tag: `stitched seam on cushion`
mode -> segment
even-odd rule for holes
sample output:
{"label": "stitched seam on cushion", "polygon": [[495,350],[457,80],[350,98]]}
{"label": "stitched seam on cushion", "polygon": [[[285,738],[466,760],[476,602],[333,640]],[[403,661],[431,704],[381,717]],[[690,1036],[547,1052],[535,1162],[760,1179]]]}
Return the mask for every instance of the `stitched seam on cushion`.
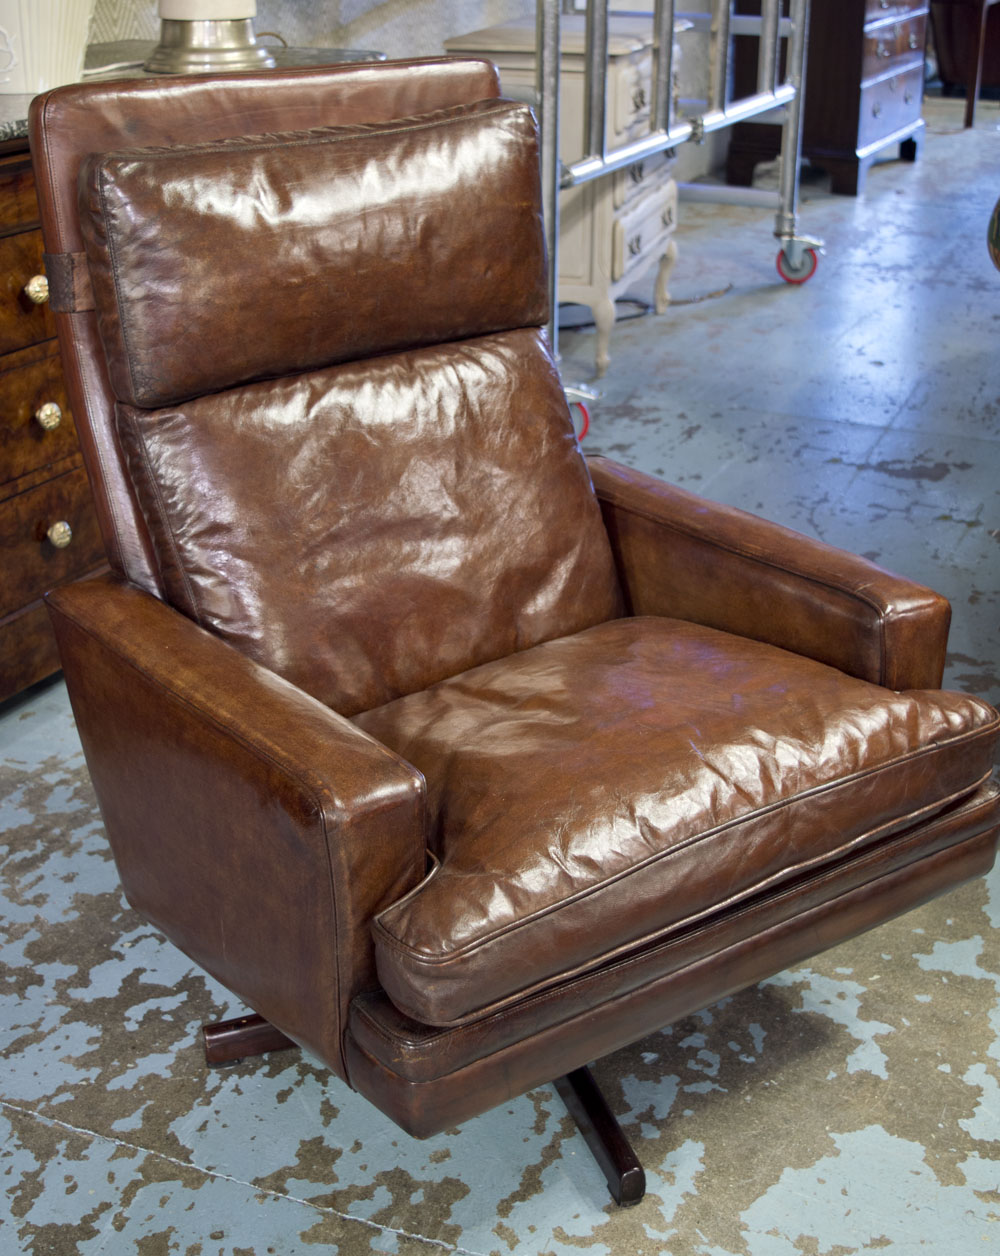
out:
{"label": "stitched seam on cushion", "polygon": [[[213,144],[167,147],[162,149],[153,147],[122,151],[129,154],[128,160],[136,160],[140,153],[142,161],[155,161],[175,159],[179,156],[216,155],[222,153],[255,153],[303,146],[331,144],[368,137],[409,133],[495,116],[502,113],[521,114],[525,107],[517,102],[503,101],[480,112],[458,114],[445,118],[435,118],[391,126],[377,123],[356,128],[345,127],[336,134],[322,134],[323,127],[312,128],[316,133],[305,134],[295,140],[276,140],[245,145],[223,141]],[[233,136],[229,139],[238,140],[249,137]]]}
{"label": "stitched seam on cushion", "polygon": [[[726,898],[661,928],[616,944],[612,951],[630,950],[648,943],[667,930],[672,933],[688,928],[715,912],[746,900],[750,896],[781,884],[788,876],[799,876],[845,857],[867,843],[891,837],[891,831],[901,820],[888,821],[864,832],[830,852],[801,860]],[[981,787],[992,775],[991,771],[986,773],[973,784],[925,806],[903,818],[909,825],[936,814]],[[413,952],[424,969],[440,968],[456,959],[505,939],[522,926],[518,923],[483,938],[481,942],[460,952],[453,952],[445,959],[424,958]],[[532,923],[561,908],[560,904],[531,918],[526,918],[525,924]],[[595,888],[601,889],[625,878],[620,876]],[[600,961],[583,961],[583,966],[589,971]],[[543,983],[549,983],[554,978],[542,978]],[[564,902],[577,902],[584,896]]]}
{"label": "stitched seam on cushion", "polygon": [[[194,613],[194,619],[200,626],[205,627],[204,616],[194,589],[185,566],[180,557],[180,552],[163,498],[158,479],[153,471],[145,439],[138,423],[131,419],[127,419],[138,443],[141,458],[146,471],[148,481],[152,487],[155,504],[167,536],[168,544],[175,565],[180,575]],[[162,565],[160,575],[163,580]]]}
{"label": "stitched seam on cushion", "polygon": [[[508,934],[512,933],[564,909],[567,905],[578,903],[656,864],[742,824],[753,818],[764,817],[804,799],[814,798],[879,774],[890,768],[937,753],[956,743],[976,741],[983,737],[993,736],[1000,721],[998,716],[991,724],[973,734],[960,735],[856,774],[812,789],[730,821],[713,829],[694,835],[666,851],[660,851],[645,860],[530,915],[511,922],[466,944],[445,956],[431,957],[413,949],[389,931],[378,917],[373,925],[387,945],[409,960],[429,969],[452,963]],[[968,793],[983,783],[981,779],[947,799],[928,804],[929,807],[945,806],[949,801]],[[895,824],[898,820],[889,820],[886,825]]]}
{"label": "stitched seam on cushion", "polygon": [[[477,1017],[473,1014],[453,1026],[440,1027],[439,1031],[423,1040],[427,1047],[458,1032],[467,1031],[509,1014],[512,1009],[528,1008],[551,999],[554,984],[558,983],[560,989],[572,989],[593,979],[596,973],[605,974],[628,967],[638,960],[649,958],[658,950],[670,949],[678,942],[673,932],[657,940],[657,935],[647,935],[646,949],[640,954],[634,953],[643,947],[643,941],[629,945],[628,953],[619,955],[598,968],[590,967],[567,978],[555,977],[548,979],[529,994],[507,996]],[[773,890],[765,903],[746,901],[732,908],[728,914],[730,919],[749,915],[801,893],[801,884]],[[398,1044],[399,1039],[388,1033],[366,1008],[352,1004],[355,1014],[364,1019],[375,1035],[391,1046]],[[856,863],[861,866],[880,860],[883,851],[877,848],[858,855]],[[993,807],[997,797],[991,796],[978,804],[974,811],[982,811]],[[712,923],[703,919],[693,924],[693,933],[705,932]],[[932,853],[942,853],[958,842],[971,838],[961,836]],[[713,951],[690,962],[699,963],[709,961],[719,952]],[[819,881],[830,872],[821,868],[814,873],[812,881]],[[872,883],[870,879],[843,893],[852,893]],[[911,860],[888,874],[910,867],[915,861]],[[552,1021],[553,1028],[564,1022]],[[675,971],[680,972],[691,965],[685,965]],[[966,819],[974,821],[974,812]]]}
{"label": "stitched seam on cushion", "polygon": [[113,282],[121,332],[126,351],[126,367],[133,397],[137,397],[139,393],[135,376],[130,332],[125,313],[125,304],[121,288],[120,275],[120,267],[114,234],[110,228],[108,200],[105,187],[106,173],[105,167],[101,164],[98,168],[98,197],[104,222],[106,246],[111,265]]}

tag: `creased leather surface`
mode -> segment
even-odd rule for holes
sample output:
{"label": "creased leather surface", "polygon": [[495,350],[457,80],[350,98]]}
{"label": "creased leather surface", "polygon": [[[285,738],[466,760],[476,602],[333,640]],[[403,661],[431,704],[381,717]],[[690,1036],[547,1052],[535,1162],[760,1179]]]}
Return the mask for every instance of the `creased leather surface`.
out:
{"label": "creased leather surface", "polygon": [[[432,59],[206,76],[149,76],[139,79],[70,84],[33,98],[30,109],[29,128],[44,238],[49,253],[79,252],[84,249],[78,216],[77,169],[87,155],[136,146],[181,144],[222,138],[401,118],[499,95],[496,67],[480,60]],[[123,466],[114,431],[113,397],[97,329],[95,312],[55,315],[62,366],[111,568],[145,589],[160,594],[148,537]]]}
{"label": "creased leather surface", "polygon": [[[551,1002],[543,1011],[537,1004],[518,1004],[507,1026],[507,1014],[442,1034],[399,1018],[382,995],[363,996],[355,1001],[345,1045],[351,1084],[415,1137],[428,1137],[567,1072],[624,1047],[696,1011],[907,910],[968,879],[984,874],[992,866],[996,845],[996,800],[994,795],[992,827],[841,894],[832,880],[824,899],[778,924],[761,919],[741,937],[728,930],[717,952],[659,976],[651,965],[642,984],[617,998],[613,992],[618,972],[602,970],[584,992],[590,997],[578,1003],[578,990],[550,992]],[[445,1071],[420,1068],[424,1053],[440,1055]],[[936,823],[926,832],[933,853]]]}
{"label": "creased leather surface", "polygon": [[370,915],[415,884],[425,867],[423,783],[418,773],[350,723],[199,628],[157,599],[113,580],[97,578],[55,590],[48,600],[87,761],[124,888],[131,904],[184,951],[248,1004],[343,1075],[340,1034],[353,996],[376,985]]}
{"label": "creased leather surface", "polygon": [[535,121],[526,105],[488,100],[393,122],[254,137],[179,148],[142,149],[93,156],[80,171],[81,220],[101,334],[118,399],[143,407],[159,406],[244,382],[503,329],[544,324],[549,316]]}
{"label": "creased leather surface", "polygon": [[[839,902],[838,941],[866,928],[868,908],[860,914],[848,911],[846,899],[853,895],[877,901],[870,888],[893,877],[905,896],[907,884],[926,884],[921,866],[938,852],[955,850],[972,841],[988,850],[1000,824],[1000,788],[989,783],[929,821],[816,870],[652,944],[470,1021],[453,1027],[430,1027],[404,1016],[382,992],[358,996],[351,1009],[351,1031],[360,1045],[411,1081],[430,1081],[517,1042],[522,1038],[587,1015],[596,1006],[612,1001],[624,1008],[629,997],[656,983],[666,986],[674,973],[682,1000],[692,998],[691,972],[697,968],[708,988],[700,989],[686,1005],[665,1004],[661,1024],[695,1011],[731,991],[732,969],[722,956],[736,948],[764,941],[766,936],[800,918]],[[647,1031],[639,1024],[622,1036],[620,1046],[634,1040]],[[758,979],[781,969],[780,957],[774,968],[758,970]],[[955,878],[962,857],[955,855]]]}
{"label": "creased leather surface", "polygon": [[246,387],[153,413],[122,407],[121,434],[171,603],[248,654],[344,714],[357,713],[487,661],[613,617],[621,608],[608,543],[555,370],[538,331],[521,330]]}
{"label": "creased leather surface", "polygon": [[743,511],[714,502],[602,457],[588,458],[630,613],[686,619],[789,649],[891,689],[938,688],[942,682],[951,612],[947,599],[916,582],[887,571],[862,558]]}
{"label": "creased leather surface", "polygon": [[973,789],[990,773],[1000,717],[987,705],[966,695],[924,691],[896,694],[787,652],[680,621],[641,618],[611,622],[496,663],[358,717],[356,722],[423,771],[428,784],[429,834],[442,866],[404,899],[383,912],[375,927],[380,980],[400,1009],[430,1024],[452,1024],[506,997],[521,994],[681,926],[916,822]]}

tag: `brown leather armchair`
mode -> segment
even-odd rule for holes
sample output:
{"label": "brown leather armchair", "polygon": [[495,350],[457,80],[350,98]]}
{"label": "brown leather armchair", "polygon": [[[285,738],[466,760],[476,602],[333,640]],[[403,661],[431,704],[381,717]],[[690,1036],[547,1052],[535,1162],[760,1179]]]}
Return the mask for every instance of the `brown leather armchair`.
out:
{"label": "brown leather armchair", "polygon": [[31,130],[64,366],[114,575],[53,592],[49,602],[78,726],[126,893],[133,906],[257,1013],[208,1035],[215,1058],[298,1042],[418,1138],[556,1078],[596,1147],[619,1200],[641,1196],[642,1174],[580,1070],[590,1061],[990,868],[1000,819],[992,772],[999,716],[975,697],[939,691],[950,608],[933,592],[814,541],[579,451],[542,330],[548,315],[534,122],[527,108],[500,99],[492,66],[441,61],[63,87],[34,102]]}

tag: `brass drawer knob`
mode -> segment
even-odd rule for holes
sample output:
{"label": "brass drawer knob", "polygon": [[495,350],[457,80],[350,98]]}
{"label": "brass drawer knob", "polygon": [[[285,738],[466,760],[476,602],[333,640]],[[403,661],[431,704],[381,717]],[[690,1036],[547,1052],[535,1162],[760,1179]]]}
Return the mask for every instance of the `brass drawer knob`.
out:
{"label": "brass drawer knob", "polygon": [[34,417],[38,424],[46,431],[52,431],[58,428],[62,420],[62,412],[60,406],[54,402],[46,402],[36,411]]}
{"label": "brass drawer knob", "polygon": [[30,278],[24,286],[24,292],[31,302],[37,305],[45,304],[49,298],[49,283],[47,277],[41,274],[36,274]]}
{"label": "brass drawer knob", "polygon": [[69,523],[65,521],[57,521],[48,528],[46,535],[52,545],[58,549],[66,548],[71,543],[73,535],[72,530]]}

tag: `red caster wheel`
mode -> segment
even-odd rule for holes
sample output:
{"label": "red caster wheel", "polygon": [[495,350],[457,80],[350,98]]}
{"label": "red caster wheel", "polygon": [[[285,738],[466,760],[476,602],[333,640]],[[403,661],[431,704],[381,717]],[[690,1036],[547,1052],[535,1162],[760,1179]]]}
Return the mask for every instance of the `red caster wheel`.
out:
{"label": "red caster wheel", "polygon": [[808,281],[816,271],[818,264],[818,255],[815,249],[809,248],[803,251],[800,263],[797,267],[792,266],[783,249],[779,251],[776,261],[778,273],[785,282],[794,285],[801,285]]}

